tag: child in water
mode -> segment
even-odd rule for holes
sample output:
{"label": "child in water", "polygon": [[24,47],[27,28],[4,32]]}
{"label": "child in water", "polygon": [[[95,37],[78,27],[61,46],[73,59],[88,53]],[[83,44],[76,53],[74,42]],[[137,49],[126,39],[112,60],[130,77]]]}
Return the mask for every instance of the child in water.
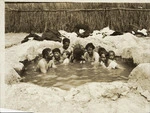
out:
{"label": "child in water", "polygon": [[65,51],[62,56],[63,56],[63,64],[65,65],[69,64],[70,60],[69,58],[70,56],[70,52],[69,51]]}
{"label": "child in water", "polygon": [[104,67],[108,66],[107,65],[107,54],[108,54],[106,50],[104,50],[106,49],[101,47],[98,49],[98,53],[100,57],[100,65]]}
{"label": "child in water", "polygon": [[100,56],[100,65],[106,68],[107,64],[107,54],[103,53],[101,53]]}
{"label": "child in water", "polygon": [[38,62],[37,69],[38,69],[43,73],[47,73],[48,69],[51,68],[55,67],[55,66],[52,60],[53,55],[51,49],[49,48],[45,48],[42,52],[42,56],[43,58]]}
{"label": "child in water", "polygon": [[115,57],[115,52],[113,51],[109,51],[108,54],[108,67],[106,68],[111,69],[115,69],[119,68],[119,66],[116,62]]}

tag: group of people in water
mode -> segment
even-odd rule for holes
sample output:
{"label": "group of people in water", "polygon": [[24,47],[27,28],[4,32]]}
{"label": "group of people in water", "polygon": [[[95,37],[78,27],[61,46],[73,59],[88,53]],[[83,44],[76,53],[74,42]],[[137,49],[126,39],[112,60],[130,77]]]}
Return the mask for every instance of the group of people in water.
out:
{"label": "group of people in water", "polygon": [[42,57],[39,61],[37,66],[38,70],[39,70],[43,73],[47,73],[47,71],[51,68],[56,68],[58,64],[68,65],[70,63],[76,63],[74,62],[84,63],[88,62],[92,64],[90,65],[98,66],[100,65],[105,68],[112,69],[118,68],[120,66],[116,63],[115,59],[115,55],[114,51],[106,51],[105,48],[100,47],[97,52],[96,50],[95,52],[95,45],[94,47],[93,43],[88,43],[85,47],[85,48],[80,45],[76,45],[76,47],[72,48],[70,45],[70,39],[66,38],[65,37],[62,41],[63,45],[61,48],[54,48],[53,50],[50,48],[45,48],[42,52]]}

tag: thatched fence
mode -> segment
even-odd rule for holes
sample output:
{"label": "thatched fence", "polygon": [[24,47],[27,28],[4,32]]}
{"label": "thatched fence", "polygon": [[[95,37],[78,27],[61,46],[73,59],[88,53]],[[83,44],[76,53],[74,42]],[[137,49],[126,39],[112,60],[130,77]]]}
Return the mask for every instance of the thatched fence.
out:
{"label": "thatched fence", "polygon": [[132,30],[145,28],[149,30],[150,26],[150,4],[121,4],[115,3],[117,4],[107,3],[6,3],[5,6],[5,32],[30,32],[31,30],[35,32],[42,32],[47,28],[55,29],[60,30],[72,31],[75,25],[80,23],[90,25],[88,26],[92,29],[91,30],[97,29],[101,29],[107,26],[108,26],[112,29],[119,31],[130,31]]}

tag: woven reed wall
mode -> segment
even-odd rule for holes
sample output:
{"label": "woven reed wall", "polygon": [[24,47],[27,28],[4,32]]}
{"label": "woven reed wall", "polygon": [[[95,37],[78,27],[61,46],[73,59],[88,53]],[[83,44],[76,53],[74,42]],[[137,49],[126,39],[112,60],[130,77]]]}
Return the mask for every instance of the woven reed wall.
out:
{"label": "woven reed wall", "polygon": [[72,31],[75,25],[80,23],[89,25],[92,31],[93,30],[98,29],[96,30],[101,29],[107,26],[114,30],[121,31],[128,31],[136,29],[140,29],[145,28],[149,30],[150,26],[150,4],[121,4],[115,3],[117,4],[111,3],[6,3],[5,6],[6,10],[5,11],[5,32],[30,32],[31,30],[35,32],[42,32],[47,28],[55,29],[60,30]]}

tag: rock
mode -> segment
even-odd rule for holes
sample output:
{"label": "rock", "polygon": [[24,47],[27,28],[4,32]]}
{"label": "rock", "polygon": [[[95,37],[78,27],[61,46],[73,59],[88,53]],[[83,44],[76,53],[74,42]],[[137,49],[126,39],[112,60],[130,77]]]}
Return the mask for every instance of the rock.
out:
{"label": "rock", "polygon": [[141,96],[142,95],[147,98],[147,99],[150,103],[150,92],[147,90],[143,92],[141,92]]}
{"label": "rock", "polygon": [[21,72],[22,68],[23,70],[24,65],[21,63],[17,63],[14,68],[16,72],[19,72],[17,73]]}
{"label": "rock", "polygon": [[111,83],[90,83],[80,86],[76,88],[73,88],[69,91],[67,96],[65,97],[66,101],[70,101],[83,102],[87,102],[91,100],[92,99],[99,99],[106,98],[112,100],[116,100],[122,96],[128,95],[127,94],[130,90],[130,89],[126,83],[118,82],[113,82]]}
{"label": "rock", "polygon": [[29,41],[25,43],[18,45],[16,45],[10,48],[6,49],[5,56],[7,57],[5,58],[8,63],[9,61],[9,63],[14,69],[18,71],[22,70],[23,66],[19,61],[23,61],[26,60],[30,61],[34,59],[37,56],[42,53],[42,50],[47,47],[50,47],[52,49],[56,47],[58,47],[58,48],[62,46],[62,44],[58,42],[48,41],[39,41],[41,42],[37,41],[33,40],[34,41]]}
{"label": "rock", "polygon": [[130,72],[128,83],[132,85],[133,88],[135,88],[144,96],[149,100],[150,96],[149,98],[150,92],[150,63],[142,63],[144,64],[139,64],[136,68],[135,67],[131,73]]}
{"label": "rock", "polygon": [[[76,113],[80,112],[85,113],[89,112],[96,113],[98,111],[106,113],[114,112],[119,113],[133,113],[150,112],[150,102],[148,102],[150,99],[149,94],[150,96],[150,70],[149,72],[150,67],[150,63],[142,63],[145,62],[149,62],[149,53],[150,55],[149,48],[150,38],[146,39],[138,38],[128,33],[121,36],[107,36],[103,38],[102,34],[98,32],[84,39],[77,37],[76,33],[69,33],[62,31],[61,33],[65,36],[70,39],[72,46],[78,43],[84,46],[91,41],[95,46],[100,46],[105,47],[107,51],[111,50],[115,51],[116,55],[122,56],[124,58],[133,58],[135,63],[140,64],[131,72],[128,83],[118,82],[112,82],[108,83],[104,82],[96,83],[89,83],[79,86],[68,91],[62,90],[58,88],[51,87],[47,88],[46,87],[42,87],[28,83],[18,83],[20,77],[15,70],[21,70],[23,65],[19,61],[27,60],[31,60],[41,53],[44,48],[49,47],[52,49],[58,47],[58,48],[62,46],[62,44],[58,42],[50,41],[38,41],[32,40],[27,42],[20,45],[16,45],[6,49],[6,71],[5,69],[6,75],[6,80],[5,78],[6,86],[5,88],[6,94],[5,98],[6,102],[5,107],[8,108],[21,110],[28,111],[32,111],[38,113],[43,112],[47,112],[52,111],[50,112],[64,113],[68,112],[69,113]],[[64,87],[68,88],[68,84]],[[12,85],[6,85],[10,83]],[[131,90],[132,87],[135,90]],[[62,85],[60,84],[54,84],[57,85]]]}
{"label": "rock", "polygon": [[21,79],[21,78],[15,70],[7,63],[5,65],[5,83],[10,85],[16,83],[18,83]]}

